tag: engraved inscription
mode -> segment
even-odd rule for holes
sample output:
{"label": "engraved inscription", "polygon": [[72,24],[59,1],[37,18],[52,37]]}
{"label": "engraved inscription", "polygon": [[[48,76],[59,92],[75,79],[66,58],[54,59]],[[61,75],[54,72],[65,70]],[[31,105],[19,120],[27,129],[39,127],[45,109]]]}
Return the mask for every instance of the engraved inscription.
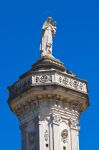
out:
{"label": "engraved inscription", "polygon": [[80,81],[69,77],[65,77],[57,74],[56,79],[57,77],[57,82],[62,85],[66,87],[68,87],[79,91],[87,93],[87,90],[86,83]]}

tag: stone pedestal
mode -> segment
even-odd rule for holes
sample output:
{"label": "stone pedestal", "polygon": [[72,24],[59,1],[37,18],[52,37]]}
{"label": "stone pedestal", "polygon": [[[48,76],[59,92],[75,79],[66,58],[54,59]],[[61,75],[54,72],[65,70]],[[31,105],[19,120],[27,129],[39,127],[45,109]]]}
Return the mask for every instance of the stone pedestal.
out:
{"label": "stone pedestal", "polygon": [[31,69],[20,77],[19,80],[12,85],[8,87],[9,91],[9,98],[8,102],[11,109],[17,116],[20,122],[20,127],[22,135],[22,150],[79,150],[79,125],[80,113],[84,111],[88,107],[89,103],[87,87],[87,82],[76,77],[75,75],[65,68],[63,63],[56,59],[47,57],[43,57],[33,65]]}

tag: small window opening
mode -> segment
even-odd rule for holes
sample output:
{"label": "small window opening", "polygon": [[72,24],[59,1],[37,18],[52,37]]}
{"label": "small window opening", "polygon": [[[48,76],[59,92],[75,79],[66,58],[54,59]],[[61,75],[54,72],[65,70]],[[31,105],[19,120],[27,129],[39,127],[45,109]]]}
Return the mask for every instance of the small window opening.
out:
{"label": "small window opening", "polygon": [[48,144],[46,144],[46,147],[48,147]]}
{"label": "small window opening", "polygon": [[66,150],[66,148],[67,147],[63,146],[63,150]]}

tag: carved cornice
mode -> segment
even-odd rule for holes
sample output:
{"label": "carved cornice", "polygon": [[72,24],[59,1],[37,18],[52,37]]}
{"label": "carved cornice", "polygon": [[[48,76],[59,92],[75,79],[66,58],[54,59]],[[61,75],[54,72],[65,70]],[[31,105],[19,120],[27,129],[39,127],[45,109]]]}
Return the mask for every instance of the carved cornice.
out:
{"label": "carved cornice", "polygon": [[68,74],[53,70],[49,70],[51,71],[43,71],[35,72],[31,75],[24,79],[17,81],[16,83],[9,87],[10,96],[9,99],[13,99],[14,98],[33,87],[37,87],[42,85],[43,86],[51,85],[55,86],[53,85],[61,86],[68,89],[80,92],[80,93],[87,94],[87,82],[81,80],[73,76],[68,75]]}
{"label": "carved cornice", "polygon": [[[29,97],[26,93],[26,97],[25,95],[23,96],[19,99],[17,99],[13,101],[11,101],[10,106],[11,107],[13,112],[17,115],[19,115],[23,110],[27,115],[30,111],[34,112],[38,110],[39,110],[40,105],[45,101],[50,107],[55,110],[56,109],[65,110],[67,113],[67,110],[69,107],[72,111],[73,110],[80,112],[84,110],[87,105],[85,107],[86,102],[87,101],[83,100],[84,101],[78,100],[76,98],[72,100],[70,97],[64,97],[58,94],[46,94],[44,95],[43,91],[42,94],[38,91],[38,94],[34,96],[32,96],[32,94],[34,95],[31,90],[30,94],[29,92],[28,95],[29,93]],[[85,104],[84,102],[85,101]]]}

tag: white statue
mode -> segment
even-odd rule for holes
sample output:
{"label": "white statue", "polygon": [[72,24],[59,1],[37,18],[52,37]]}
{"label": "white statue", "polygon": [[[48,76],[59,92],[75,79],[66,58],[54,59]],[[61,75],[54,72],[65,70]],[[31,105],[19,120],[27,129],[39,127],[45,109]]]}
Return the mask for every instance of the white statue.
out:
{"label": "white statue", "polygon": [[54,22],[52,21],[52,17],[48,17],[44,24],[43,23],[41,38],[40,50],[41,52],[41,57],[46,56],[52,56],[52,45],[53,39],[55,35],[56,31],[56,22]]}

